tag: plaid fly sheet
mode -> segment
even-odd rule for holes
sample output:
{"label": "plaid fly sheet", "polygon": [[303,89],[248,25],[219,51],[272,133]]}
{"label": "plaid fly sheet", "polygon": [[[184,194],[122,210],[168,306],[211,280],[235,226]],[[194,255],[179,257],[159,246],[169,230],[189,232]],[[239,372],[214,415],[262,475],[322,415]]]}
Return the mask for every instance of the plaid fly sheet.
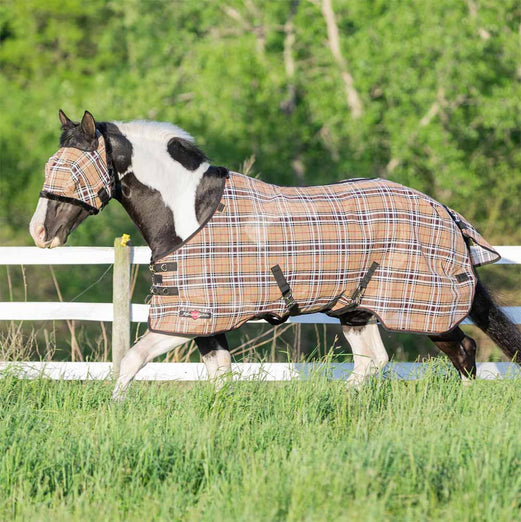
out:
{"label": "plaid fly sheet", "polygon": [[41,196],[80,205],[95,214],[107,203],[112,195],[112,181],[107,164],[105,141],[102,135],[97,132],[98,145],[95,151],[86,151],[71,147],[62,147],[47,161],[45,168],[45,179]]}
{"label": "plaid fly sheet", "polygon": [[288,316],[322,311],[334,317],[355,309],[363,309],[374,313],[388,330],[435,334],[449,331],[467,316],[473,300],[476,278],[473,267],[497,261],[501,257],[462,216],[420,192],[383,179],[356,179],[325,186],[299,187],[279,187],[236,173],[229,173],[220,202],[212,217],[176,250],[152,263],[153,280],[149,325],[150,330],[175,335],[206,336],[235,329],[254,317],[285,320]]}

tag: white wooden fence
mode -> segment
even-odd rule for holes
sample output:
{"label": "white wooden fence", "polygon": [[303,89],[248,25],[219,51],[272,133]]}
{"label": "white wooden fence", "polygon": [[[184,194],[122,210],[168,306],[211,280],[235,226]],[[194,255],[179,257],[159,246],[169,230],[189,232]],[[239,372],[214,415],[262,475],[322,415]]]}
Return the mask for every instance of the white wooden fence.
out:
{"label": "white wooden fence", "polygon": [[[0,247],[0,265],[77,265],[114,264],[114,293],[112,303],[51,302],[0,302],[0,320],[77,320],[113,322],[113,356],[114,366],[119,367],[119,361],[128,347],[130,322],[147,322],[148,305],[129,303],[128,275],[131,264],[149,264],[150,252],[149,247],[133,247],[121,246],[118,237],[115,242],[115,248],[105,247],[65,247],[49,250],[43,250],[36,247]],[[108,363],[34,363],[0,363],[0,373],[11,371],[28,378],[40,376],[65,379],[104,379],[110,376],[112,365]],[[323,366],[289,363],[267,363],[261,364],[234,364],[234,372],[243,379],[260,378],[267,380],[287,380],[297,378],[306,378],[312,370]],[[151,380],[197,380],[205,376],[203,365],[196,363],[156,363],[147,365],[137,378]],[[478,367],[478,375],[484,378],[520,374],[517,366],[506,363],[480,363]],[[389,366],[389,371],[401,378],[415,378],[423,372],[422,365],[413,363],[394,363]],[[521,246],[496,246],[503,259],[497,264],[521,264]],[[288,322],[314,324],[338,324],[339,320],[323,314],[310,314],[291,318]],[[352,371],[352,364],[331,364],[328,370],[332,378],[345,378],[346,372]],[[503,308],[516,324],[521,324],[521,307],[507,307]]]}

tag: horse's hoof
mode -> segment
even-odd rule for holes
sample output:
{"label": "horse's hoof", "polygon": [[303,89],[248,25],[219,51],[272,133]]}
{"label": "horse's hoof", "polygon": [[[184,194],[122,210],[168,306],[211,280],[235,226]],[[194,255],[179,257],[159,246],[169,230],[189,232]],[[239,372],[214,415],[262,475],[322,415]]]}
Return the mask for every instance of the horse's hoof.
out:
{"label": "horse's hoof", "polygon": [[359,391],[361,390],[364,384],[366,379],[362,377],[358,376],[349,377],[346,383],[346,390],[351,391],[349,390]]}
{"label": "horse's hoof", "polygon": [[461,378],[462,385],[466,387],[470,387],[475,381],[475,379],[470,378],[467,376],[462,375]]}
{"label": "horse's hoof", "polygon": [[121,391],[117,389],[113,391],[111,398],[112,402],[116,404],[120,404],[124,401],[126,394],[124,391]]}

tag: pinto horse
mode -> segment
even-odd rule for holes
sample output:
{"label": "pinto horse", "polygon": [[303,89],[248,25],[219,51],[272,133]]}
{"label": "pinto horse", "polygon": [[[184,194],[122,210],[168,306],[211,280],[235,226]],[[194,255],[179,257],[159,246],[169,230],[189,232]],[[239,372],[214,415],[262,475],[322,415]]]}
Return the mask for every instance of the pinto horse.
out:
{"label": "pinto horse", "polygon": [[[178,252],[203,230],[214,224],[227,182],[227,169],[213,166],[188,133],[171,124],[141,121],[129,122],[97,122],[87,110],[80,123],[73,122],[60,109],[59,114],[62,130],[59,149],[46,166],[46,178],[37,207],[30,224],[30,232],[38,248],[53,248],[64,244],[70,233],[90,215],[96,213],[112,199],[119,200],[152,250],[152,270],[177,270],[186,259],[178,258],[168,264],[169,254]],[[404,296],[412,295],[415,283],[407,283],[407,272],[400,275],[402,309],[390,315],[385,305],[392,301],[385,295],[375,306],[360,306],[361,298],[374,272],[386,268],[375,262],[356,279],[357,286],[350,302],[341,292],[329,305],[322,308],[308,307],[307,311],[324,310],[339,318],[354,355],[354,370],[348,380],[348,385],[358,387],[369,377],[380,371],[389,360],[375,318],[398,318],[405,326],[393,329],[426,333],[440,350],[448,355],[463,380],[476,377],[476,343],[457,326],[466,314],[513,360],[521,363],[521,333],[493,301],[473,271],[469,237],[463,243],[460,231],[471,230],[471,238],[480,242],[480,235],[456,213],[416,191],[379,179],[379,190],[423,201],[433,213],[434,221],[426,224],[437,234],[443,223],[448,223],[451,240],[466,246],[459,262],[468,272],[456,274],[450,292],[464,287],[469,302],[464,315],[453,320],[446,332],[431,328],[412,329],[403,311],[413,308]],[[120,400],[137,372],[153,359],[187,341],[187,334],[148,330],[123,358],[113,398]],[[209,327],[202,335],[193,335],[211,379],[216,380],[231,371],[231,359],[225,333]],[[288,313],[276,316],[298,315],[300,310],[284,275],[277,264],[272,270],[280,290],[277,306],[288,306]],[[387,232],[391,237],[384,238],[386,259],[395,259],[403,268],[406,252],[398,249],[394,232]],[[176,314],[189,321],[208,317],[196,310],[184,314],[182,310]],[[263,184],[264,189],[271,193],[290,191],[288,197],[295,197],[292,189]],[[224,214],[219,218],[230,230],[242,226],[235,221],[228,223]],[[388,287],[394,279],[392,275],[380,277],[381,285]],[[157,306],[163,311],[168,309],[169,301],[160,301],[164,296],[158,296]],[[315,193],[329,193],[333,186],[315,187]],[[249,183],[245,176],[235,175],[239,183]],[[370,221],[362,211],[355,220]],[[168,293],[169,288],[158,285],[158,293]],[[154,274],[154,283],[163,281],[161,274]],[[418,220],[411,229],[417,235]],[[316,274],[308,275],[311,281],[317,279]],[[173,296],[174,301],[179,291],[176,287]],[[340,298],[349,305],[340,306]],[[184,268],[195,262],[193,257]],[[410,220],[420,219],[415,214]]]}

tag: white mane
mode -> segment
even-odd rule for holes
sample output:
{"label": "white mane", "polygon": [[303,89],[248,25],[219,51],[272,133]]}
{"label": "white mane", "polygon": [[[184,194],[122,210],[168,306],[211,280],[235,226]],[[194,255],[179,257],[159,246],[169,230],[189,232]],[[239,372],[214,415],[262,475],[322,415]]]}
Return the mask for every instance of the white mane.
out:
{"label": "white mane", "polygon": [[188,133],[179,127],[169,123],[145,121],[119,122],[113,122],[132,145],[132,162],[127,172],[122,175],[132,172],[140,182],[160,192],[166,206],[172,211],[175,225],[176,234],[183,239],[191,235],[199,226],[196,216],[195,207],[195,199],[197,188],[203,175],[209,167],[209,162],[203,162],[196,171],[189,171],[171,157],[167,149],[168,141],[173,138],[180,138],[194,143],[193,137]]}
{"label": "white mane", "polygon": [[194,138],[187,132],[181,128],[168,122],[159,122],[144,120],[135,120],[128,122],[121,122],[115,121],[113,122],[129,140],[131,136],[136,139],[145,140],[150,140],[167,143],[170,139],[175,137],[187,140],[193,143],[195,142]]}

